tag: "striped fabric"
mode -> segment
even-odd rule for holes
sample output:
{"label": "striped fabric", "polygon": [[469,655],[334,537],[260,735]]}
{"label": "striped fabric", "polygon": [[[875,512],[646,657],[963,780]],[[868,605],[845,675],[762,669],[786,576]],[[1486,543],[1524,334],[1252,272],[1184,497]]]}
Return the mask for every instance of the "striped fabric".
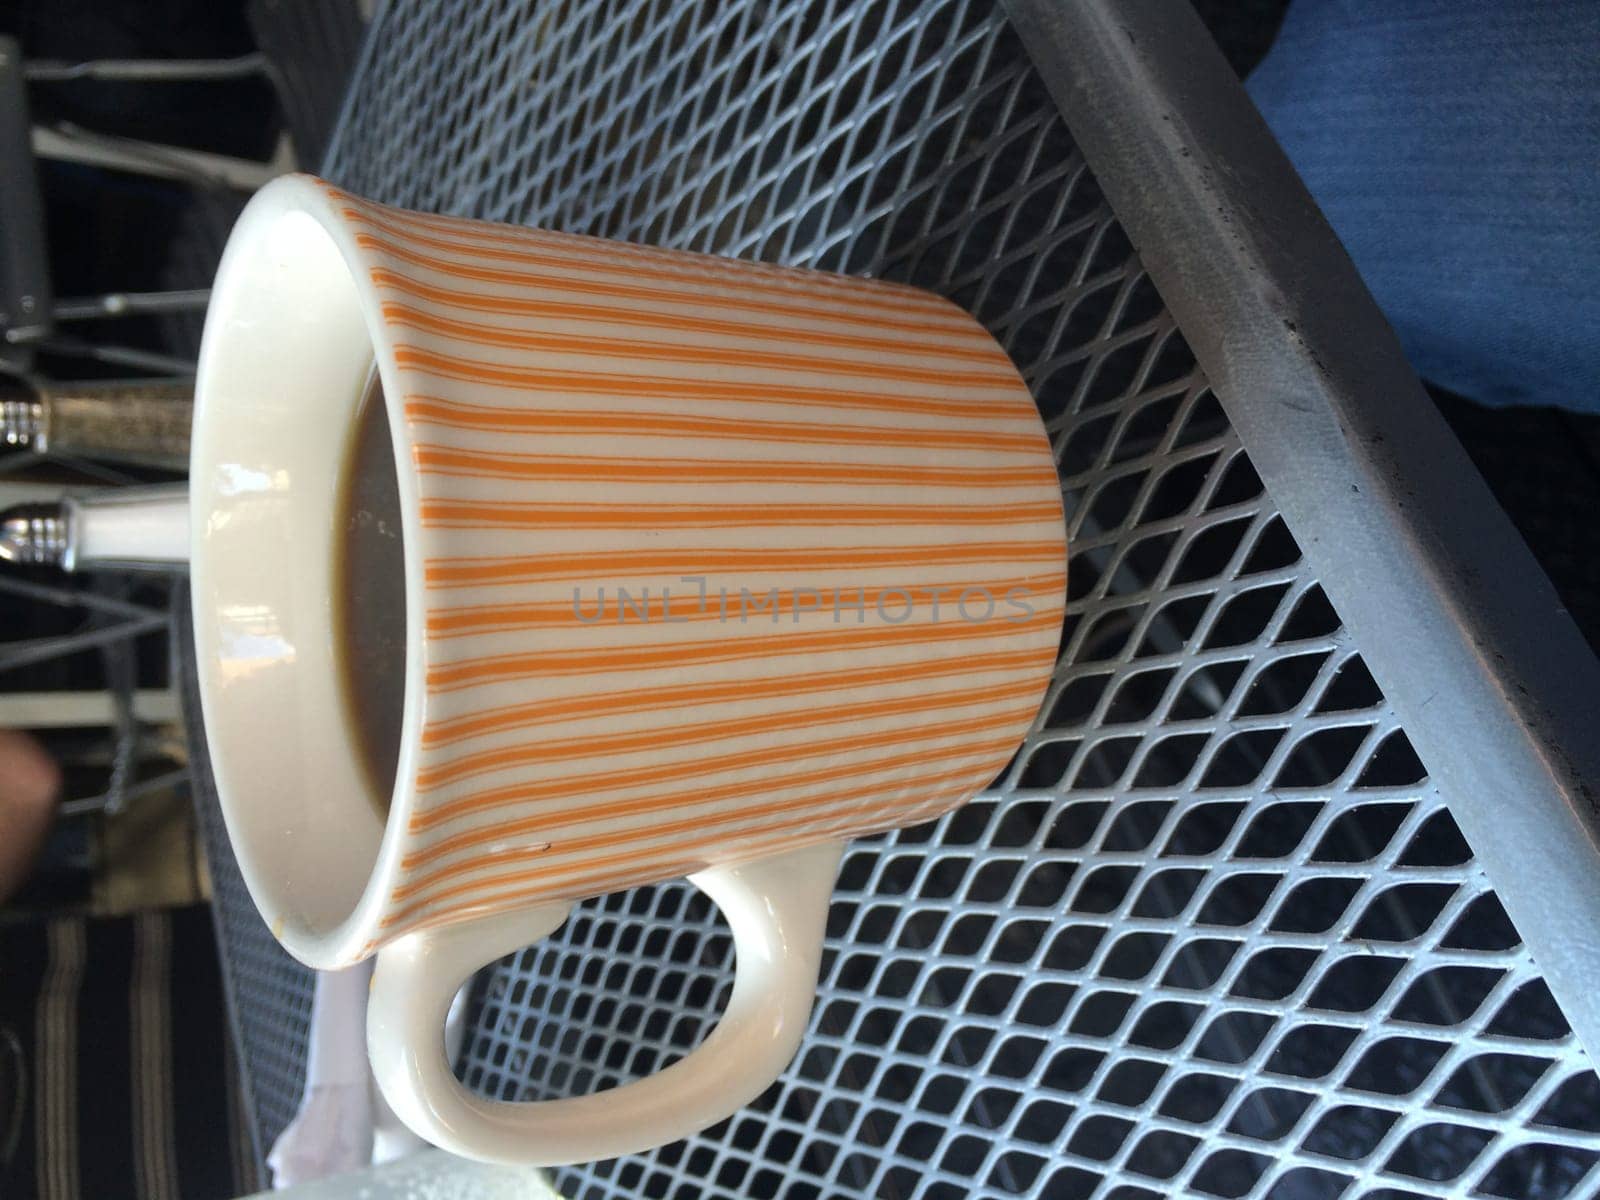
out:
{"label": "striped fabric", "polygon": [[0,1197],[57,1200],[98,1197],[132,1197],[138,1200],[220,1200],[252,1189],[256,1184],[253,1155],[231,1070],[232,1051],[209,911],[198,906],[121,918],[66,918],[0,925]]}
{"label": "striped fabric", "polygon": [[583,897],[794,847],[924,821],[960,804],[1002,769],[1036,712],[1058,647],[1065,585],[1064,519],[1051,450],[1027,388],[991,336],[949,301],[899,285],[398,211],[323,186],[333,211],[347,226],[385,328],[419,503],[426,602],[426,704],[404,854],[380,936],[541,900]]}

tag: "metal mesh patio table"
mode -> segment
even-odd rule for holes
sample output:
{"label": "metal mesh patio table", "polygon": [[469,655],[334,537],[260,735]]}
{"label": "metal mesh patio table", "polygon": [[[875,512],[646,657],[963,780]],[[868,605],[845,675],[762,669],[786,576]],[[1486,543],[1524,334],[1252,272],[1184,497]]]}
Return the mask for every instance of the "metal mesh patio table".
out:
{"label": "metal mesh patio table", "polygon": [[[735,1118],[658,1152],[556,1172],[563,1192],[581,1197],[1216,1197],[1592,1196],[1600,1186],[1600,1081],[1578,1039],[1596,1031],[1594,925],[1593,746],[1576,734],[1594,715],[1595,663],[1411,377],[1358,282],[1187,7],[1170,3],[764,2],[417,0],[387,7],[372,32],[324,172],[342,186],[391,204],[908,281],[951,297],[985,322],[1027,376],[1052,436],[1068,506],[1071,592],[1059,666],[1028,743],[980,799],[935,823],[851,846],[833,903],[816,1011],[802,1051],[778,1084]],[[552,937],[480,974],[459,1073],[477,1091],[509,1100],[583,1093],[656,1071],[703,1039],[732,984],[731,938],[705,898],[680,882],[589,901]],[[278,951],[245,894],[205,795],[224,957],[261,1150],[293,1115],[301,1087],[310,977]]]}

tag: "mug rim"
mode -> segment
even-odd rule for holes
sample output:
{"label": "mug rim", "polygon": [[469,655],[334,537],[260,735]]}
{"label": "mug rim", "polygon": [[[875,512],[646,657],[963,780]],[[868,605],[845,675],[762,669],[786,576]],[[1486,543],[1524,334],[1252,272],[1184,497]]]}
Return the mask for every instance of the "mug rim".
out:
{"label": "mug rim", "polygon": [[[294,762],[294,747],[279,747],[285,777],[263,780],[237,759],[236,738],[211,745],[212,768],[224,821],[247,890],[277,940],[297,959],[320,970],[347,966],[368,956],[383,939],[380,922],[399,871],[405,828],[414,808],[416,771],[425,692],[426,659],[422,625],[424,579],[418,493],[392,340],[369,274],[371,255],[360,246],[327,186],[314,176],[300,173],[278,177],[260,189],[246,205],[231,232],[212,288],[196,375],[190,474],[193,511],[190,537],[191,601],[202,717],[209,735],[254,714],[239,710],[263,699],[230,679],[223,617],[211,600],[223,559],[226,522],[216,523],[218,481],[229,468],[221,434],[240,408],[227,356],[237,345],[240,306],[260,312],[262,281],[286,280],[305,266],[282,254],[273,262],[274,238],[288,221],[307,218],[317,225],[335,256],[318,265],[325,269],[337,260],[365,333],[366,377],[375,366],[382,387],[395,461],[404,562],[406,656],[402,726],[392,794],[377,837],[363,840],[361,819],[349,818],[349,838],[332,848],[312,846],[312,856],[364,862],[359,888],[352,886],[355,866],[344,866],[336,903],[315,904],[305,889],[331,883],[295,861],[307,851],[305,830],[268,837],[258,808],[299,773],[300,787],[327,778],[333,785],[321,802],[375,815],[369,797],[350,790],[350,779],[360,780],[348,703],[338,703],[335,721],[343,735],[317,747],[316,762]],[[332,591],[288,649],[324,666],[337,655]],[[347,460],[359,389],[331,431],[326,403],[320,421],[314,421],[315,399],[302,406],[303,436],[335,441],[337,464]],[[331,566],[334,504],[339,491],[337,474],[320,499],[327,540],[314,538]],[[327,338],[348,337],[350,330],[329,328]],[[279,347],[279,353],[303,354],[306,346]],[[345,687],[334,661],[332,688]],[[321,817],[337,826],[339,814],[329,811]]]}

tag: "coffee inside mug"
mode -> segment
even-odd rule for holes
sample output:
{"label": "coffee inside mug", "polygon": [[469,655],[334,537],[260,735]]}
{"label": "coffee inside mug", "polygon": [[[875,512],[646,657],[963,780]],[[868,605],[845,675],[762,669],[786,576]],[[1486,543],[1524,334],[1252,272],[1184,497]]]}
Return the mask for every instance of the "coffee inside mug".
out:
{"label": "coffee inside mug", "polygon": [[317,218],[286,203],[253,207],[223,262],[229,280],[208,314],[194,432],[196,472],[190,480],[196,548],[191,576],[197,652],[213,665],[203,713],[230,833],[251,891],[275,935],[304,962],[332,966],[356,958],[385,895],[379,864],[399,853],[399,830],[387,828],[392,793],[411,777],[407,731],[420,723],[420,656],[412,647],[408,613],[421,607],[405,560],[412,480],[395,462],[386,397],[375,370],[384,333],[372,324],[350,264],[351,254]]}
{"label": "coffee inside mug", "polygon": [[338,657],[344,713],[367,786],[367,796],[386,819],[395,783],[403,723],[406,656],[405,561],[400,502],[392,436],[380,377],[372,370],[353,422],[335,507],[334,587],[335,652]]}

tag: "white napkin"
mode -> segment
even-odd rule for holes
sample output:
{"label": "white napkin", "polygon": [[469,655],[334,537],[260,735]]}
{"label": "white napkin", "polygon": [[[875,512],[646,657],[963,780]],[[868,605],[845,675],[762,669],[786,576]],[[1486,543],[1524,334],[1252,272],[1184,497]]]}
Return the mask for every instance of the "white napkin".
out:
{"label": "white napkin", "polygon": [[479,1163],[448,1155],[443,1151],[431,1148],[396,1163],[368,1167],[274,1193],[259,1193],[248,1200],[378,1200],[563,1200],[542,1172],[534,1168]]}
{"label": "white napkin", "polygon": [[[338,972],[317,972],[308,1040],[306,1083],[299,1111],[274,1144],[267,1158],[275,1188],[281,1189],[409,1155],[428,1146],[400,1122],[383,1099],[370,1070],[366,1049],[365,1022],[372,966],[371,960]],[[462,1044],[468,985],[463,985],[452,1004],[445,1028],[446,1052],[453,1062]]]}
{"label": "white napkin", "polygon": [[370,1164],[373,1145],[373,1118],[365,1033],[366,1006],[372,967],[370,961],[337,972],[317,972],[308,1039],[306,1085],[298,1113],[274,1144],[267,1158],[275,1187],[280,1189]]}

